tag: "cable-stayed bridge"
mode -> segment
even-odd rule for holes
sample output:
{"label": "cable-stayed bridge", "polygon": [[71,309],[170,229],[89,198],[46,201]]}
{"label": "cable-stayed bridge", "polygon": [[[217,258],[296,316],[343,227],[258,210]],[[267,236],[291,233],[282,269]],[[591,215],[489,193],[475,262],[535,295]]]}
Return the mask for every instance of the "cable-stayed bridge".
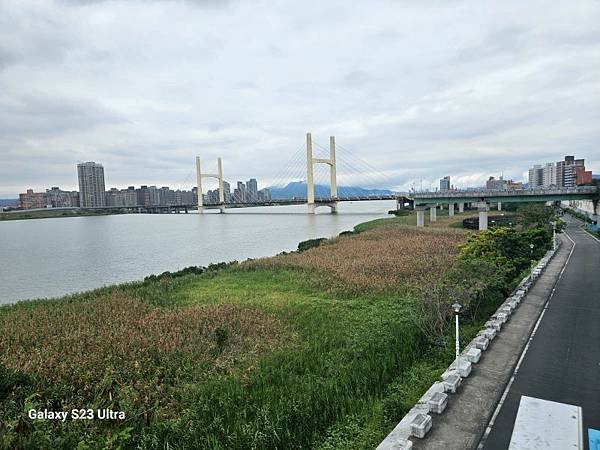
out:
{"label": "cable-stayed bridge", "polygon": [[[478,208],[481,229],[487,229],[487,213],[490,203],[495,203],[500,209],[502,202],[542,202],[568,200],[593,200],[597,209],[598,199],[597,187],[593,186],[496,191],[492,190],[477,190],[434,192],[394,192],[390,190],[375,189],[370,192],[359,194],[347,188],[338,187],[338,171],[339,167],[350,178],[360,178],[367,174],[366,183],[371,186],[393,185],[392,180],[378,169],[354,155],[349,150],[339,146],[343,151],[341,159],[336,152],[336,143],[334,135],[330,137],[328,150],[313,140],[311,133],[307,133],[305,147],[296,153],[276,178],[280,183],[305,175],[306,191],[304,195],[269,200],[247,199],[242,202],[226,197],[221,159],[218,157],[216,173],[203,173],[199,157],[196,157],[196,169],[198,192],[198,209],[200,213],[205,209],[218,209],[222,212],[227,208],[240,207],[290,205],[307,204],[309,214],[314,214],[317,207],[322,206],[329,207],[332,213],[336,213],[338,202],[353,201],[395,200],[398,209],[408,205],[417,209],[417,226],[424,226],[424,209],[430,209],[430,221],[436,221],[436,208],[448,205],[449,215],[454,215],[454,207],[458,207],[459,212],[463,212],[465,204]],[[218,200],[210,203],[203,202],[203,188],[202,181],[206,178],[214,178],[219,181]],[[328,179],[322,184],[316,184],[315,169],[319,164],[328,166]],[[328,195],[316,195],[315,186],[329,185]],[[313,150],[313,145],[326,154],[316,157]]]}
{"label": "cable-stayed bridge", "polygon": [[[306,184],[306,192],[302,195],[295,195],[289,198],[262,199],[251,198],[241,201],[234,196],[227,196],[221,158],[217,158],[217,171],[209,173],[205,172],[199,156],[196,157],[196,172],[198,191],[198,211],[201,212],[206,209],[218,209],[222,212],[227,208],[307,204],[309,213],[315,213],[315,209],[320,206],[329,207],[332,213],[337,212],[338,202],[385,200],[409,200],[407,193],[394,192],[388,189],[360,189],[338,186],[338,170],[342,169],[345,178],[357,177],[361,179],[370,186],[380,186],[386,184],[391,184],[388,176],[353,154],[348,150],[340,146],[343,151],[343,157],[339,158],[336,149],[336,143],[334,135],[329,138],[329,148],[327,149],[313,140],[311,133],[306,134],[306,145],[294,154],[288,162],[279,172],[272,183],[274,186],[283,185],[287,182],[301,178]],[[208,202],[204,200],[203,180],[209,178],[216,179],[218,183],[217,193],[218,197],[217,201]],[[327,166],[328,172],[326,179],[322,181],[322,173],[316,173],[316,168],[320,165]],[[316,187],[328,186],[328,195],[318,195]],[[317,157],[314,151],[315,146],[319,153],[326,153]]]}
{"label": "cable-stayed bridge", "polygon": [[[337,212],[338,202],[348,202],[386,200],[395,200],[398,209],[409,206],[417,210],[417,226],[425,226],[425,209],[430,211],[430,222],[436,221],[436,210],[447,204],[449,215],[453,215],[456,206],[462,213],[466,204],[478,208],[480,229],[487,229],[487,213],[491,204],[496,204],[500,210],[502,202],[541,202],[569,200],[589,200],[593,201],[596,220],[598,213],[598,192],[595,186],[494,191],[490,190],[473,190],[430,192],[396,192],[389,188],[395,184],[393,175],[374,167],[357,156],[350,150],[336,143],[335,137],[331,136],[327,148],[314,140],[311,133],[307,133],[305,142],[280,169],[270,182],[273,190],[297,180],[302,180],[301,190],[296,189],[294,193],[270,198],[251,196],[238,197],[229,193],[229,184],[225,181],[222,159],[218,158],[215,172],[206,172],[199,156],[195,160],[196,184],[196,195],[190,195],[186,201],[166,204],[150,204],[127,206],[110,206],[99,208],[82,208],[74,207],[65,209],[96,209],[104,211],[155,213],[187,212],[197,208],[201,214],[204,210],[216,209],[222,212],[229,208],[243,208],[264,206],[307,205],[308,213],[314,214],[317,207],[328,207],[332,213]],[[218,188],[204,197],[204,182],[207,178],[217,180]],[[340,185],[340,179],[349,184],[368,186],[372,189],[356,188]],[[195,196],[197,203],[192,203]]]}

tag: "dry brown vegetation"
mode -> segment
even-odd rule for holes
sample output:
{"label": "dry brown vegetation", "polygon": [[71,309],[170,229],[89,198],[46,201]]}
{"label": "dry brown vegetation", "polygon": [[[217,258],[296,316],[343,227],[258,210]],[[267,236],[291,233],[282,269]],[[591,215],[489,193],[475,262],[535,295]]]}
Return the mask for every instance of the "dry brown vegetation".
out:
{"label": "dry brown vegetation", "polygon": [[248,368],[260,353],[278,346],[290,336],[280,321],[263,311],[231,304],[211,305],[167,309],[155,307],[145,302],[121,293],[114,293],[87,301],[62,302],[59,309],[43,305],[9,311],[0,317],[0,363],[34,376],[43,383],[65,383],[73,388],[78,398],[104,397],[112,401],[114,393],[121,386],[133,387],[138,406],[151,404],[161,400],[161,391],[166,386],[171,386],[217,372],[224,372],[235,366]]}
{"label": "dry brown vegetation", "polygon": [[316,272],[327,279],[327,284],[331,289],[354,292],[398,290],[415,285],[436,277],[447,270],[458,254],[458,247],[466,241],[466,233],[460,230],[436,229],[417,230],[416,228],[398,225],[386,225],[358,234],[339,237],[319,247],[300,253],[295,253],[260,259],[246,263],[246,268],[294,268]]}

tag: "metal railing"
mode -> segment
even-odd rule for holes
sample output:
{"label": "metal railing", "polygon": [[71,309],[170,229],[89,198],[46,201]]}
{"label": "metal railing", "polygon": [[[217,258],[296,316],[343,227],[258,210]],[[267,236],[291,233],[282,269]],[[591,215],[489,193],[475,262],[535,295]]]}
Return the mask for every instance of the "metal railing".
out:
{"label": "metal railing", "polygon": [[572,188],[553,188],[531,189],[494,190],[476,190],[448,191],[443,191],[424,193],[413,193],[412,197],[416,199],[443,198],[464,198],[487,197],[500,197],[504,196],[508,197],[519,196],[535,196],[592,195],[597,193],[597,187],[593,186],[581,186]]}

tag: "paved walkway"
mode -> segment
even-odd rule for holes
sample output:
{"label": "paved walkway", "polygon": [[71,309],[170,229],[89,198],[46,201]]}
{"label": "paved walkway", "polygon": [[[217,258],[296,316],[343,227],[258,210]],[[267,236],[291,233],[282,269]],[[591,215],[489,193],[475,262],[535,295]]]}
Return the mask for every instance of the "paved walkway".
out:
{"label": "paved walkway", "polygon": [[489,349],[483,353],[480,363],[473,365],[472,375],[464,379],[456,395],[451,395],[446,411],[440,416],[433,416],[434,426],[424,440],[412,439],[414,449],[432,449],[455,450],[476,448],[512,375],[515,367],[537,321],[555,285],[557,279],[568,257],[572,244],[567,238],[562,238],[563,244],[546,269],[498,335],[491,343]]}
{"label": "paved walkway", "polygon": [[[587,430],[600,430],[600,243],[580,228],[578,223],[569,218],[567,233],[575,243],[575,247],[522,361],[489,433],[482,446],[486,450],[503,450],[509,447],[522,395],[581,407],[583,414],[583,439],[586,449],[590,450],[589,441],[595,433]],[[594,445],[591,449],[599,448]]]}

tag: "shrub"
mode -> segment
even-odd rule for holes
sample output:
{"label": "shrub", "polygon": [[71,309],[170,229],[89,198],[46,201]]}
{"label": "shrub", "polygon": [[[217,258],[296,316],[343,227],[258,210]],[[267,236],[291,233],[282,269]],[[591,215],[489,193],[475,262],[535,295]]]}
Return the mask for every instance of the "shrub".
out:
{"label": "shrub", "polygon": [[[535,227],[521,231],[510,228],[497,228],[471,235],[467,243],[461,249],[460,259],[465,260],[473,258],[485,260],[493,264],[503,276],[507,284],[520,275],[522,271],[530,265],[532,260],[539,259],[550,248],[552,235],[550,229]],[[533,243],[533,249],[529,246]]]}
{"label": "shrub", "polygon": [[407,209],[395,209],[393,210],[389,210],[388,213],[389,215],[393,215],[398,217],[401,216],[408,216],[410,213],[411,212]]}
{"label": "shrub", "polygon": [[298,252],[303,252],[312,248],[314,248],[319,247],[325,240],[326,242],[326,238],[318,238],[316,239],[311,239],[303,241],[301,241],[298,245]]}

